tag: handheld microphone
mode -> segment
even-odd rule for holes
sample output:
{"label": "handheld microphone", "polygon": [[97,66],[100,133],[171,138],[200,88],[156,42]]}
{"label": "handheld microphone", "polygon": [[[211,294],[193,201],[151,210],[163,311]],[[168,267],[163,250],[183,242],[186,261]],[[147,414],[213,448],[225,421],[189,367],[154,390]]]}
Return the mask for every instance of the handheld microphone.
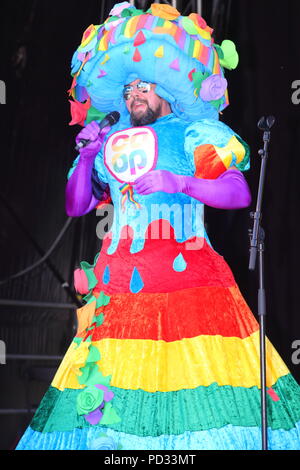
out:
{"label": "handheld microphone", "polygon": [[257,125],[260,130],[266,131],[270,131],[275,121],[275,117],[273,116],[266,116],[268,117],[262,116],[264,117],[261,117]]}
{"label": "handheld microphone", "polygon": [[[104,127],[111,126],[115,124],[119,121],[120,117],[120,113],[116,111],[113,111],[105,116],[101,122],[99,124],[99,133]],[[75,148],[77,152],[78,151],[88,145],[91,141],[86,139],[81,139],[80,141]]]}

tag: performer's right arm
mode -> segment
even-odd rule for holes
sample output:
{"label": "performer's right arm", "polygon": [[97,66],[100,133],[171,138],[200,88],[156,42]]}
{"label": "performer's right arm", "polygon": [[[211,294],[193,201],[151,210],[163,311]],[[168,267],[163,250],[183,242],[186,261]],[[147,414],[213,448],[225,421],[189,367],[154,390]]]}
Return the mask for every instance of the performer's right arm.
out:
{"label": "performer's right arm", "polygon": [[86,214],[96,207],[99,201],[93,194],[92,179],[92,172],[95,159],[103,143],[103,141],[107,132],[107,128],[104,128],[99,134],[99,125],[95,122],[91,122],[80,132],[76,138],[77,145],[81,139],[85,139],[91,141],[87,146],[81,149],[79,159],[75,169],[69,178],[66,189],[66,211],[69,217],[78,217]]}

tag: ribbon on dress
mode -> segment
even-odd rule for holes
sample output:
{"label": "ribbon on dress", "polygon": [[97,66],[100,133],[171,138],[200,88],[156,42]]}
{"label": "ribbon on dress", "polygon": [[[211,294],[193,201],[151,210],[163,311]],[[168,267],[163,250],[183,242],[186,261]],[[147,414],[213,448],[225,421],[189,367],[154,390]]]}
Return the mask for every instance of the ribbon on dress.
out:
{"label": "ribbon on dress", "polygon": [[120,190],[123,196],[121,202],[122,209],[123,213],[125,209],[125,204],[127,199],[129,199],[130,202],[134,204],[137,209],[141,209],[141,205],[134,199],[133,194],[134,191],[132,185],[129,183],[124,183],[120,188]]}

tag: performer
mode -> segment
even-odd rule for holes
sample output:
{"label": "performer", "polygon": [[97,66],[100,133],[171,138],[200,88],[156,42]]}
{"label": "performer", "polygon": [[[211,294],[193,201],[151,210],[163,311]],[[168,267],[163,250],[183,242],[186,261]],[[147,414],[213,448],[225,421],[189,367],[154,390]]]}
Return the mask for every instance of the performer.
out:
{"label": "performer", "polygon": [[[147,13],[124,3],[116,5],[103,25],[88,27],[72,62],[72,122],[84,125],[75,142],[87,141],[70,171],[66,192],[66,208],[69,215],[78,217],[112,200],[114,211],[113,223],[93,264],[83,262],[75,274],[75,286],[84,295],[85,304],[78,312],[78,331],[57,372],[30,426],[18,445],[18,449],[105,449],[116,450],[261,449],[260,410],[259,328],[223,258],[212,247],[204,228],[203,209],[205,204],[224,209],[247,207],[252,199],[243,172],[249,168],[249,147],[238,135],[219,119],[219,114],[228,104],[227,86],[223,66],[231,69],[237,66],[238,56],[231,40],[216,46],[211,37],[212,31],[198,14],[185,17],[168,5],[153,4]],[[299,423],[300,419],[299,387],[272,345],[267,340],[268,431],[269,449],[300,449]],[[115,125],[100,128],[98,122],[111,111],[118,111],[121,117]]]}

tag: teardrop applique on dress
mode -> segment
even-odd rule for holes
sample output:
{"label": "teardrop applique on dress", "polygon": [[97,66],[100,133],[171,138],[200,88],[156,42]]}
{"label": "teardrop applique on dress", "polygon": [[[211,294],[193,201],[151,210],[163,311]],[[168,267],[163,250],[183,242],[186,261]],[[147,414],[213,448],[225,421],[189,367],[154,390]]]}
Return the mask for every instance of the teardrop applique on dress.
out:
{"label": "teardrop applique on dress", "polygon": [[130,285],[130,290],[132,293],[136,293],[140,292],[143,288],[144,287],[144,283],[140,274],[136,267],[134,267],[131,278]]}
{"label": "teardrop applique on dress", "polygon": [[187,264],[182,254],[180,253],[174,260],[173,265],[173,269],[178,272],[183,272],[187,268]]}
{"label": "teardrop applique on dress", "polygon": [[103,274],[102,280],[105,285],[109,284],[110,280],[110,271],[109,266],[106,266],[106,267]]}

